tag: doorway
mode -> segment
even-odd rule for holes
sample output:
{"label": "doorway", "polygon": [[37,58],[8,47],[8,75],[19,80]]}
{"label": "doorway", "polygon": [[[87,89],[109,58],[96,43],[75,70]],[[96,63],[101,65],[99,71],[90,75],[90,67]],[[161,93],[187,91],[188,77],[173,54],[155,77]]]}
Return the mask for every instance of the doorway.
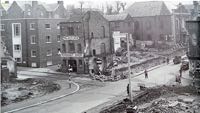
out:
{"label": "doorway", "polygon": [[68,65],[72,66],[72,72],[77,72],[77,61],[75,60],[68,60]]}

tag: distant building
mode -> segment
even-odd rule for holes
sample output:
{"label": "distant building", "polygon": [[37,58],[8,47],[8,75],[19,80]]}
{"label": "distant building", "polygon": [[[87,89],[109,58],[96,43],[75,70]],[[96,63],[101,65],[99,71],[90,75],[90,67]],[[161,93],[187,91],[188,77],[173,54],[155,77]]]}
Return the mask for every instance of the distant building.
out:
{"label": "distant building", "polygon": [[100,59],[101,63],[100,67],[102,70],[106,67],[107,63],[111,61],[112,51],[112,45],[109,27],[109,23],[99,12],[95,11],[89,11],[83,14],[83,16],[79,15],[79,16],[75,15],[70,17],[70,19],[66,22],[62,22],[61,25],[61,36],[63,40],[62,44],[61,55],[63,59],[63,67],[67,69],[71,65],[73,69],[73,72],[82,73],[88,73],[90,69],[94,69],[97,63],[95,59]]}
{"label": "distant building", "polygon": [[171,31],[172,26],[171,19],[171,14],[169,10],[163,1],[150,1],[148,2],[136,2],[124,11],[124,13],[126,13],[130,14],[134,22],[134,36],[136,39],[137,40],[142,41],[146,42],[145,41],[157,43],[161,43],[161,46],[163,42],[173,42],[174,38],[172,35],[172,29]]}
{"label": "distant building", "polygon": [[126,34],[129,34],[134,35],[134,25],[132,17],[128,14],[124,14],[126,13],[122,14],[110,15],[104,15],[105,18],[109,21],[109,25],[111,33],[111,35],[113,38],[114,46],[115,50],[115,52],[117,48],[121,47],[126,49],[127,45],[126,44]]}
{"label": "distant building", "polygon": [[186,36],[187,38],[186,22],[188,20],[191,18],[191,14],[190,13],[185,7],[185,6],[180,3],[179,4],[176,9],[173,9],[172,12],[172,33],[174,37],[175,35],[175,42],[178,43],[186,44],[187,43],[187,39]]}
{"label": "distant building", "polygon": [[2,3],[0,7],[2,11],[1,16],[1,29],[2,39],[5,43],[8,50],[11,55],[16,61],[18,65],[32,67],[45,67],[50,65],[54,65],[60,63],[60,56],[57,54],[60,49],[60,45],[61,41],[60,34],[60,27],[59,23],[65,21],[66,21],[66,10],[63,5],[63,1],[59,1],[54,4],[46,4],[35,1],[25,1],[23,2],[19,1],[15,1],[11,4],[7,3]]}

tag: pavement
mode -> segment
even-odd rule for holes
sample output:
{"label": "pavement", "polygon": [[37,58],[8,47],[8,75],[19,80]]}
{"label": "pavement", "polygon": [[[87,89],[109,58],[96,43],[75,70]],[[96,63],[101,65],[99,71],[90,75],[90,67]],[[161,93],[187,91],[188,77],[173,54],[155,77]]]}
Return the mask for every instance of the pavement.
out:
{"label": "pavement", "polygon": [[[16,112],[17,113],[67,113],[80,113],[109,101],[113,100],[114,98],[122,96],[122,97],[126,97],[126,88],[128,81],[126,78],[125,80],[121,80],[116,82],[109,82],[105,85],[101,87],[96,87],[92,89],[88,90],[79,91],[76,93],[72,95],[44,104]],[[140,76],[135,76],[139,73],[136,73],[133,75],[131,80],[132,82],[131,86],[133,90],[139,90],[138,84],[140,83],[144,83],[146,87],[152,87],[160,85],[169,84],[171,84],[175,82],[175,77],[178,73],[179,68],[180,70],[180,65],[175,65],[171,63],[168,65],[163,65],[155,69],[148,72],[149,78],[145,80],[144,74],[140,73]]]}
{"label": "pavement", "polygon": [[14,103],[10,105],[5,106],[1,108],[1,112],[5,112],[6,110],[6,113],[10,113],[20,111],[24,109],[30,108],[32,107],[39,106],[46,103],[62,98],[70,95],[75,93],[80,89],[78,84],[77,84],[73,82],[71,83],[72,85],[70,89],[69,86],[69,81],[65,80],[60,80],[56,81],[53,81],[56,83],[60,85],[61,87],[62,88],[58,91],[48,94],[47,94],[43,96],[30,99],[20,102]]}

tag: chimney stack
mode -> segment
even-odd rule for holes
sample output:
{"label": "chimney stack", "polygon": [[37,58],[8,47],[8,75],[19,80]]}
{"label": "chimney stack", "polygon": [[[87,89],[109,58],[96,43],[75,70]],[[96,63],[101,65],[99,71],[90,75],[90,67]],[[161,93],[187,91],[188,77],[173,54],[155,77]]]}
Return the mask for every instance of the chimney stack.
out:
{"label": "chimney stack", "polygon": [[34,7],[38,5],[38,1],[32,1],[32,7]]}
{"label": "chimney stack", "polygon": [[57,1],[58,6],[59,5],[63,5],[65,3],[62,1]]}

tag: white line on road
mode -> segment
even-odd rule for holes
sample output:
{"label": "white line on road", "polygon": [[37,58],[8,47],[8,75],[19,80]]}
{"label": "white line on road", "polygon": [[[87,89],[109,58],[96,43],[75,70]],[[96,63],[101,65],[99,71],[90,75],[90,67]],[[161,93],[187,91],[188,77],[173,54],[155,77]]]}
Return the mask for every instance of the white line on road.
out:
{"label": "white line on road", "polygon": [[12,110],[5,112],[3,113],[11,113],[23,110],[29,108],[38,106],[52,101],[57,100],[59,99],[73,94],[80,90],[80,86],[76,83],[72,81],[72,83],[76,86],[76,90],[73,91],[73,92],[63,95],[53,98],[49,100],[43,101],[38,103],[23,107]]}

